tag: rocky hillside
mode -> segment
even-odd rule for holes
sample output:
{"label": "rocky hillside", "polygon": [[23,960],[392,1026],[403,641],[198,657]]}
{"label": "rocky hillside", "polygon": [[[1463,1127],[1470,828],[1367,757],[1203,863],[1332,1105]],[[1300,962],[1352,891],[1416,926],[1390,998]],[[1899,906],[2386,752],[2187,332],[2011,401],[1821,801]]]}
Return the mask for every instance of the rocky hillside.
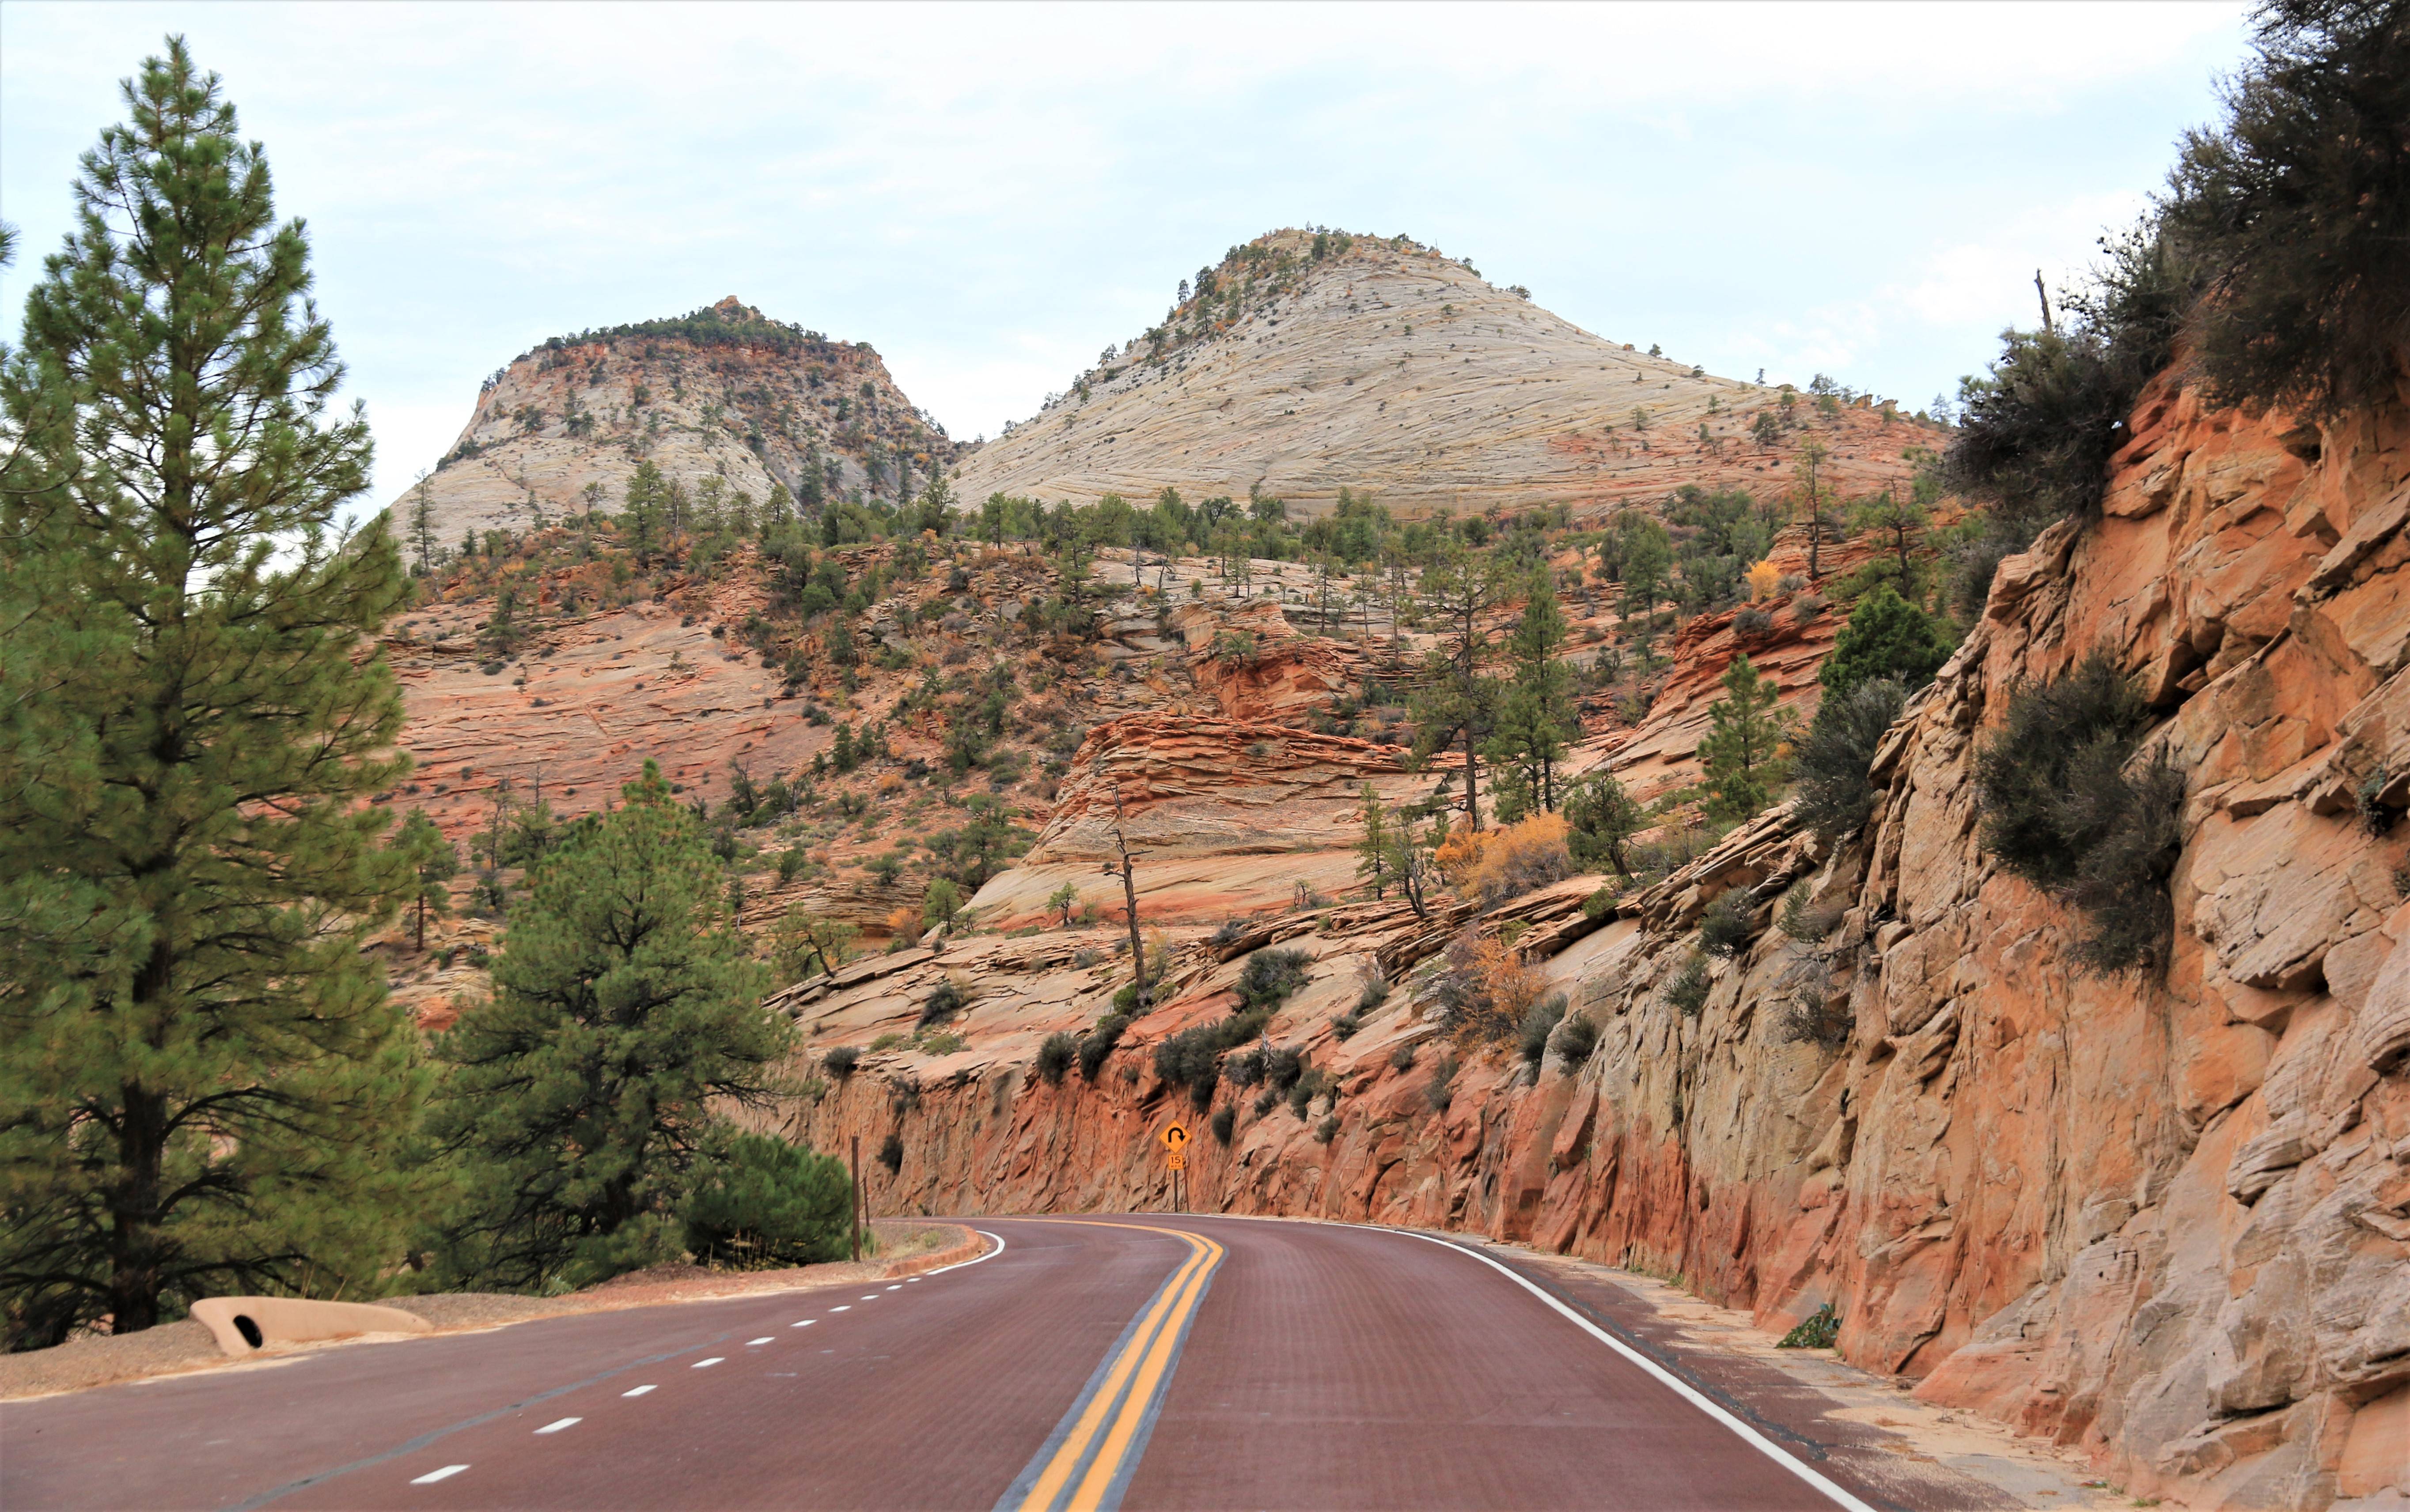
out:
{"label": "rocky hillside", "polygon": [[[1087,502],[1110,492],[1143,501],[1169,485],[1189,496],[1274,494],[1305,512],[1327,509],[1346,487],[1404,515],[1553,504],[1654,503],[1677,484],[1748,485],[1785,472],[1808,434],[1790,427],[1758,439],[1760,414],[1784,419],[1810,408],[1809,396],[1717,377],[1636,344],[1599,338],[1482,279],[1469,264],[1409,240],[1281,230],[1237,249],[1186,283],[1162,324],[1112,349],[1034,416],[964,458],[955,490],[971,500],[993,493]],[[1897,454],[1934,433],[1861,396],[1834,394],[1827,404],[1833,486],[1848,496],[1904,479]]]}
{"label": "rocky hillside", "polygon": [[[423,484],[437,546],[456,549],[465,532],[529,530],[589,509],[617,510],[635,466],[647,459],[690,490],[716,476],[732,498],[740,490],[761,510],[777,486],[798,500],[847,497],[858,489],[889,499],[953,460],[957,449],[941,425],[911,405],[868,343],[847,343],[775,321],[732,296],[690,315],[553,338],[516,358],[486,381],[460,437]],[[396,532],[408,533],[420,495],[415,486],[390,502]]]}
{"label": "rocky hillside", "polygon": [[[883,1211],[1141,1207],[1167,1196],[1154,1131],[1177,1115],[1211,1129],[1191,1153],[1197,1206],[1459,1227],[1651,1270],[1785,1325],[1833,1305],[1845,1357],[1920,1380],[1918,1392],[2081,1447],[2127,1490],[2207,1506],[2313,1508],[2400,1492],[2410,1430],[2410,418],[2398,409],[2325,433],[2215,410],[2166,386],[2147,395],[2097,525],[2061,524],[2001,569],[1982,621],[1884,742],[1875,820],[1830,850],[1772,809],[1652,886],[1580,876],[1494,905],[1444,893],[1425,918],[1397,901],[1327,902],[1343,788],[1401,782],[1378,744],[1299,742],[1233,725],[1124,720],[1091,734],[1038,849],[981,894],[1017,920],[1058,875],[1097,889],[1098,823],[1113,807],[1161,888],[1166,1003],[1096,1044],[1108,996],[1129,976],[1113,925],[933,941],[799,986],[781,1000],[815,1045],[786,1126],[824,1147],[853,1132],[893,1157],[872,1179]],[[2013,688],[2062,673],[2096,647],[2141,682],[2161,716],[2149,743],[2189,773],[2166,971],[2094,975],[2074,964],[2069,910],[2001,869],[1978,843],[1972,759]],[[1247,1075],[1193,1082],[1175,1040],[1230,1013],[1251,959],[1269,946],[1300,953]],[[1474,992],[1564,1001],[1580,1025],[1524,1046],[1463,1031],[1449,1006]],[[1208,936],[1195,893],[1202,854],[1219,851],[1235,923]],[[1594,740],[1608,761],[1660,762],[1681,744],[1640,730]],[[1702,955],[1700,926],[1715,904],[1746,936]],[[1091,1064],[1040,1053],[1058,1033],[1096,1046]],[[1246,914],[1285,877],[1306,884],[1292,903]],[[1694,658],[1730,630],[1707,624],[1687,640]]]}

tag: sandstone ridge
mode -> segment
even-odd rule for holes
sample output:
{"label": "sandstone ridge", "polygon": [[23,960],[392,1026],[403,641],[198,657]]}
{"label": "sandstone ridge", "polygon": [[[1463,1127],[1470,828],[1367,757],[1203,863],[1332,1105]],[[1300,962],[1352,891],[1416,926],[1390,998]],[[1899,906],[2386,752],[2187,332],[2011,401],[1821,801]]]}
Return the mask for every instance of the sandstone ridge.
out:
{"label": "sandstone ridge", "polygon": [[[629,476],[646,458],[690,489],[715,476],[762,508],[776,484],[803,499],[813,486],[834,499],[859,489],[893,495],[903,461],[922,480],[957,454],[942,426],[910,404],[869,344],[842,341],[771,320],[732,296],[688,316],[553,338],[515,359],[486,381],[457,439],[424,483],[439,548],[457,549],[466,531],[524,531],[588,511],[617,511]],[[406,540],[417,497],[415,484],[389,502],[393,529]]]}
{"label": "sandstone ridge", "polygon": [[[1758,411],[1782,408],[1779,391],[1731,380],[1578,328],[1512,290],[1494,287],[1465,263],[1404,238],[1350,238],[1285,229],[1256,239],[1201,274],[1161,324],[1116,348],[1033,416],[966,455],[956,472],[957,492],[974,501],[994,493],[1086,502],[1111,492],[1142,501],[1169,485],[1193,497],[1260,489],[1308,513],[1327,510],[1347,487],[1402,515],[1557,504],[1655,503],[1678,483],[1762,486],[1785,475],[1801,438],[1794,432],[1764,446],[1749,438]],[[1906,479],[1897,453],[1929,432],[1858,402],[1836,419],[1830,482],[1844,497]]]}

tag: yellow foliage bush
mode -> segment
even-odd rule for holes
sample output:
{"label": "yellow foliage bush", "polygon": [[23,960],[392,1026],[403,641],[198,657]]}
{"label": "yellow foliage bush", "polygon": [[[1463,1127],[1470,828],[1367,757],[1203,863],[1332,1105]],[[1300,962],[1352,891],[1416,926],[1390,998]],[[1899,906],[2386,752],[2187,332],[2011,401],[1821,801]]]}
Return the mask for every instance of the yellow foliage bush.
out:
{"label": "yellow foliage bush", "polygon": [[[1461,896],[1487,908],[1574,874],[1566,842],[1568,825],[1561,814],[1541,812],[1505,828],[1451,837],[1435,858],[1440,870]],[[1448,855],[1461,837],[1468,842],[1456,857]]]}
{"label": "yellow foliage bush", "polygon": [[1474,966],[1498,1022],[1513,1026],[1540,999],[1546,984],[1544,974],[1525,964],[1518,950],[1501,937],[1480,939],[1474,948]]}
{"label": "yellow foliage bush", "polygon": [[1781,574],[1770,560],[1762,560],[1750,567],[1746,575],[1751,600],[1763,600],[1775,597]]}

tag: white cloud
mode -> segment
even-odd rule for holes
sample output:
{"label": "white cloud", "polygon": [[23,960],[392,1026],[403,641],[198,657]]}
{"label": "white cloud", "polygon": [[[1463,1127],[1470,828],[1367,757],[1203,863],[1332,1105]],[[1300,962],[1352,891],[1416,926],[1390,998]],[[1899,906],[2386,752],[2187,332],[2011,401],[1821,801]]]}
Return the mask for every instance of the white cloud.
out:
{"label": "white cloud", "polygon": [[2069,12],[2017,6],[974,7],[57,5],[11,1],[0,12],[0,212],[25,228],[28,258],[0,279],[0,309],[12,309],[65,225],[74,157],[119,110],[113,87],[169,29],[184,31],[270,150],[283,210],[311,219],[324,301],[381,432],[380,489],[388,496],[449,444],[485,371],[551,333],[691,309],[727,294],[887,353],[907,391],[959,434],[994,433],[1114,341],[1156,319],[1178,279],[1263,229],[1314,221],[1433,240],[1589,328],[1665,345],[1718,370],[1832,371],[1861,387],[1927,392],[1980,363],[1999,323],[2025,317],[2032,267],[2073,268],[2156,181],[2175,131],[2212,113],[2211,76],[2241,56],[2237,6],[2087,6],[2081,47],[2068,45]]}

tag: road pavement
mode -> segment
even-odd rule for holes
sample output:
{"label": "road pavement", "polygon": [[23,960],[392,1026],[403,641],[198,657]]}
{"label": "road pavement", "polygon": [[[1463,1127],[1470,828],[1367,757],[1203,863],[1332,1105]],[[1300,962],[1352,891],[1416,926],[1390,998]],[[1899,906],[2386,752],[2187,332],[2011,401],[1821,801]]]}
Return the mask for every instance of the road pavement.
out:
{"label": "road pavement", "polygon": [[907,1281],[580,1315],[480,1332],[298,1353],[231,1369],[0,1405],[0,1505],[9,1508],[965,1508],[1240,1507],[1804,1509],[1896,1505],[1649,1358],[1531,1279],[1473,1249],[1401,1231],[1217,1217],[1137,1215],[975,1220],[992,1245],[981,1260]]}

